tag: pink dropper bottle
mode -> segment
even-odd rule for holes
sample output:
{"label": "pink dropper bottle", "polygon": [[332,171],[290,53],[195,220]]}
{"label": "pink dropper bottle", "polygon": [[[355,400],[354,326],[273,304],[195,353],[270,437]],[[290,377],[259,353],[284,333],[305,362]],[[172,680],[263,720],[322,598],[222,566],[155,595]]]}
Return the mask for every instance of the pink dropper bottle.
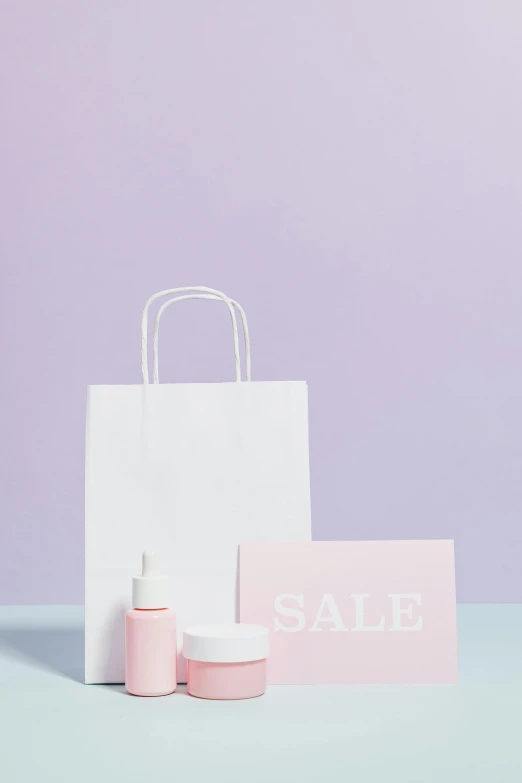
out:
{"label": "pink dropper bottle", "polygon": [[160,572],[157,552],[146,550],[142,557],[142,575],[133,578],[133,608],[126,613],[125,634],[125,683],[128,693],[139,696],[163,696],[174,692],[177,686],[176,671],[177,649],[175,612],[169,608],[168,578]]}

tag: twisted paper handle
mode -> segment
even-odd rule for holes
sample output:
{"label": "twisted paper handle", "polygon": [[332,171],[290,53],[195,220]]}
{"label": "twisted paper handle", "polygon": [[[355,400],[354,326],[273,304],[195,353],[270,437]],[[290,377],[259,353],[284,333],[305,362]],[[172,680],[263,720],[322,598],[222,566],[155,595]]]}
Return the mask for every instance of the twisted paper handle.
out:
{"label": "twisted paper handle", "polygon": [[159,327],[162,315],[166,308],[177,302],[189,299],[204,299],[221,300],[226,303],[230,313],[232,323],[234,344],[234,353],[236,369],[236,381],[241,382],[241,365],[236,317],[234,310],[237,309],[241,315],[245,346],[246,372],[246,380],[251,381],[251,359],[248,326],[245,312],[239,303],[217,290],[202,286],[193,286],[169,289],[152,295],[147,302],[143,311],[141,328],[142,334],[142,372],[144,385],[148,385],[149,381],[148,360],[148,311],[151,304],[155,299],[171,294],[189,291],[206,292],[207,293],[192,293],[172,298],[161,306],[156,318],[154,331],[153,348],[154,352],[153,369],[153,380],[155,384],[159,383],[159,354],[158,350],[159,334]]}

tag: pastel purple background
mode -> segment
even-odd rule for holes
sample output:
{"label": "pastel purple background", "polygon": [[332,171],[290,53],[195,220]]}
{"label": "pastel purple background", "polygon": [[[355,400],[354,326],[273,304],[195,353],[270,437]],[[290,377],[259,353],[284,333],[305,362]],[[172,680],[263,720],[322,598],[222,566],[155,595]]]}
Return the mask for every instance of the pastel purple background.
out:
{"label": "pastel purple background", "polygon": [[[522,91],[522,10],[518,0],[455,0],[446,2],[317,0],[190,2],[3,0],[0,6],[2,227],[1,540],[0,603],[81,603],[83,596],[83,467],[85,392],[87,383],[140,383],[140,312],[148,294],[166,287],[199,283],[220,288],[243,303],[251,322],[254,379],[305,379],[309,380],[314,538],[320,539],[456,538],[458,598],[462,601],[522,601],[521,551],[522,535]],[[234,377],[228,316],[219,302],[186,302],[166,313],[162,334],[163,380],[222,380]]]}

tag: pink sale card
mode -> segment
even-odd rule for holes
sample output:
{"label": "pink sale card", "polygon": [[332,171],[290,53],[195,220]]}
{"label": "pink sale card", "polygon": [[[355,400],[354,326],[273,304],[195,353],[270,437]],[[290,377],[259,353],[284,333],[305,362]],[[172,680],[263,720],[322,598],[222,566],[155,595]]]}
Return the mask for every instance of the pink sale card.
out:
{"label": "pink sale card", "polygon": [[369,541],[281,543],[249,543],[240,545],[240,622],[267,625],[271,632],[271,649],[268,664],[269,682],[292,684],[373,684],[422,684],[453,683],[457,681],[456,599],[453,540],[421,540],[417,541]]}

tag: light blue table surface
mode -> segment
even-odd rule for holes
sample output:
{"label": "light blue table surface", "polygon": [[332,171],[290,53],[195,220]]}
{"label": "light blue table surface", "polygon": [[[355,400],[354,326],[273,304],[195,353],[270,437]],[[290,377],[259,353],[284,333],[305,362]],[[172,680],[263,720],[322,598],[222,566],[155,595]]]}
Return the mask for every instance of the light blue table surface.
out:
{"label": "light blue table surface", "polygon": [[522,605],[459,605],[458,610],[459,646],[459,682],[458,686],[272,686],[262,698],[237,702],[212,702],[190,698],[183,689],[168,698],[140,699],[126,695],[123,686],[83,685],[83,611],[81,607],[0,607],[0,781],[7,783],[136,781],[142,783],[198,781],[246,781],[344,781],[370,783],[522,783]]}

